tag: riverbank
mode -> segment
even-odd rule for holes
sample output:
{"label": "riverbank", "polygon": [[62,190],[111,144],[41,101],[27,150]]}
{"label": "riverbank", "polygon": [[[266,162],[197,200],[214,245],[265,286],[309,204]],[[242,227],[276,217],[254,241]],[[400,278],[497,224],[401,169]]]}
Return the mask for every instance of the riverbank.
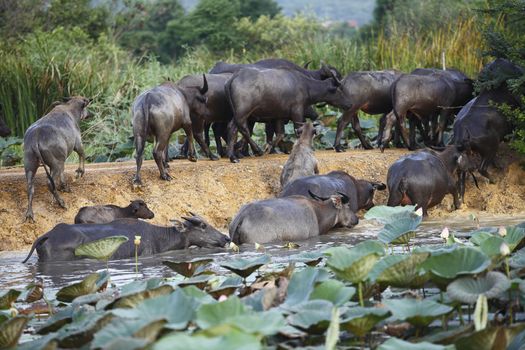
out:
{"label": "riverbank", "polygon": [[[82,206],[104,204],[127,205],[132,199],[143,198],[156,215],[150,222],[161,225],[169,225],[169,220],[194,211],[224,232],[227,232],[228,223],[242,205],[251,201],[275,196],[279,190],[279,175],[288,155],[267,155],[262,157],[242,159],[239,164],[231,164],[226,158],[215,162],[203,159],[194,164],[184,159],[170,162],[171,183],[159,180],[156,164],[152,161],[145,161],[142,170],[143,187],[135,190],[130,183],[135,171],[135,162],[86,164],[86,173],[81,180],[73,180],[77,164],[67,164],[66,175],[71,184],[71,193],[60,193],[68,208],[63,210],[55,203],[47,188],[44,170],[40,168],[36,177],[35,195],[33,205],[36,223],[23,223],[27,202],[26,185],[23,167],[0,169],[0,250],[26,249],[39,236],[61,222],[72,223],[75,215]],[[429,211],[430,218],[442,220],[464,218],[468,221],[472,213],[477,216],[494,215],[513,215],[525,216],[525,171],[518,165],[525,160],[514,155],[505,148],[499,160],[504,170],[491,169],[497,180],[494,185],[479,176],[479,191],[469,178],[464,207],[457,211],[452,211],[452,198],[448,195],[442,203]],[[408,151],[388,148],[383,154],[378,150],[352,150],[342,153],[331,151],[316,151],[321,173],[337,170],[343,170],[358,178],[386,182],[387,167]],[[387,190],[376,194],[375,204],[385,204],[388,196]]]}

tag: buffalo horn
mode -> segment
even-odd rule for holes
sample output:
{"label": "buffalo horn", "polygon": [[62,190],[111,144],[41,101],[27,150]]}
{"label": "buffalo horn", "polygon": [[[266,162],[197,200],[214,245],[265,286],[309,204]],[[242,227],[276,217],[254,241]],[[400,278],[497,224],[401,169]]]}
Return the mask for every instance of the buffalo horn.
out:
{"label": "buffalo horn", "polygon": [[309,194],[313,199],[318,200],[324,201],[328,199],[330,198],[327,198],[321,197],[313,193],[309,190],[308,191]]}
{"label": "buffalo horn", "polygon": [[200,93],[204,95],[208,90],[208,84],[205,74],[203,74],[203,87],[199,89]]}
{"label": "buffalo horn", "polygon": [[348,204],[350,200],[348,196],[346,194],[339,192],[337,192],[338,194],[342,196],[342,203],[344,204]]}
{"label": "buffalo horn", "polygon": [[308,69],[308,67],[312,61],[310,61],[312,60],[308,61],[304,64],[303,68],[306,69]]}
{"label": "buffalo horn", "polygon": [[199,225],[203,222],[198,218],[196,217],[180,217],[183,219],[193,224],[194,225]]}

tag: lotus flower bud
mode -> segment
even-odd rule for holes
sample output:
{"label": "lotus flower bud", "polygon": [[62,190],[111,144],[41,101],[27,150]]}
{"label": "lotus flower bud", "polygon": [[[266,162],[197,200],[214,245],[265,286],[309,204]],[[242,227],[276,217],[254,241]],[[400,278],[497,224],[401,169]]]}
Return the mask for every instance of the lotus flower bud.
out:
{"label": "lotus flower bud", "polygon": [[137,235],[136,237],[135,235],[134,243],[136,246],[140,245],[141,241],[141,236]]}
{"label": "lotus flower bud", "polygon": [[258,243],[255,243],[255,250],[258,251],[264,251],[265,249],[266,248],[262,245]]}
{"label": "lotus flower bud", "polygon": [[227,296],[223,294],[222,296],[221,294],[218,300],[220,302],[222,302],[228,299],[228,298]]}
{"label": "lotus flower bud", "polygon": [[446,241],[449,237],[450,236],[449,229],[446,227],[445,226],[440,235],[440,237]]}
{"label": "lotus flower bud", "polygon": [[239,248],[235,243],[231,242],[230,241],[229,248],[234,252],[239,252],[240,249]]}
{"label": "lotus flower bud", "polygon": [[415,211],[415,214],[421,217],[423,215],[423,211],[421,207]]}
{"label": "lotus flower bud", "polygon": [[510,249],[508,245],[504,242],[500,245],[500,254],[503,256],[507,256],[511,254]]}
{"label": "lotus flower bud", "polygon": [[15,307],[11,307],[9,310],[10,316],[14,318],[15,317],[18,315],[18,311]]}
{"label": "lotus flower bud", "polygon": [[502,237],[505,237],[507,235],[507,231],[505,227],[504,226],[500,226],[498,230],[498,234]]}

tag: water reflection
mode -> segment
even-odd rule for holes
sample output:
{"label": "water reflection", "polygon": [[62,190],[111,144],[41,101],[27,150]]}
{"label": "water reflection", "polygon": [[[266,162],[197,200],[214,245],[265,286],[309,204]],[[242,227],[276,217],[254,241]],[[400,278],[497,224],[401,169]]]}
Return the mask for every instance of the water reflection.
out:
{"label": "water reflection", "polygon": [[[44,282],[46,297],[53,299],[57,290],[66,285],[80,280],[88,274],[97,271],[106,269],[106,264],[90,260],[84,260],[69,262],[60,262],[38,263],[36,252],[26,265],[21,263],[28,251],[17,252],[0,252],[0,290],[11,288],[22,289],[36,277],[42,278]],[[300,248],[291,250],[285,249],[281,245],[273,244],[265,245],[265,253],[272,255],[272,263],[279,265],[287,264],[290,256],[303,251],[319,250],[344,244],[354,245],[365,239],[375,239],[382,226],[374,221],[362,220],[358,226],[350,230],[341,229],[332,231],[330,234],[306,241],[299,242]],[[174,272],[162,264],[162,260],[185,260],[200,257],[213,257],[215,261],[212,268],[222,271],[218,265],[232,257],[232,252],[221,249],[191,249],[187,251],[176,251],[139,259],[139,278],[164,277],[174,276]],[[443,226],[447,226],[458,237],[467,238],[469,232],[477,228],[477,223],[467,219],[440,219],[434,220],[425,220],[418,230],[417,237],[410,243],[417,245],[438,244],[442,242],[439,236]],[[108,266],[111,276],[112,282],[118,286],[128,283],[136,278],[134,259],[110,261]],[[479,218],[482,227],[489,226],[512,225],[525,221],[525,216],[519,217],[497,217]],[[255,251],[254,245],[241,246],[241,252],[235,257],[249,257],[260,253]]]}

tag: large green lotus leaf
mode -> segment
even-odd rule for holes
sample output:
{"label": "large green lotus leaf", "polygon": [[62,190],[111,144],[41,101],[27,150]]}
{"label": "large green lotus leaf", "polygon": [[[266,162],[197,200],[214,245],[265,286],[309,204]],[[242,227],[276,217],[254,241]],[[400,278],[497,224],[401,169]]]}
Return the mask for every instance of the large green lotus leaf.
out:
{"label": "large green lotus leaf", "polygon": [[407,288],[405,287],[415,288],[420,287],[428,280],[429,276],[421,271],[421,263],[425,261],[430,254],[428,253],[412,253],[414,254],[398,255],[391,255],[384,257],[374,265],[369,274],[370,281],[399,288]]}
{"label": "large green lotus leaf", "polygon": [[362,337],[369,333],[369,332],[377,323],[390,316],[390,312],[387,308],[367,307],[353,307],[343,314],[341,318],[340,325],[341,328],[351,332],[357,336]]}
{"label": "large green lotus leaf", "polygon": [[435,255],[433,254],[421,265],[427,270],[431,272],[432,274],[445,279],[453,279],[460,275],[477,274],[485,270],[490,264],[490,260],[488,256],[476,248],[470,247],[459,247],[446,253]]}
{"label": "large green lotus leaf", "polygon": [[28,303],[31,303],[41,299],[42,298],[44,294],[43,285],[43,281],[39,279],[35,281],[28,284],[24,289],[18,298],[20,300],[24,301]]}
{"label": "large green lotus leaf", "polygon": [[438,246],[434,245],[419,246],[415,247],[412,251],[412,253],[429,253],[433,256],[435,256],[452,252],[457,249],[459,245],[454,244],[452,245],[442,245]]}
{"label": "large green lotus leaf", "polygon": [[162,285],[149,289],[141,290],[143,291],[128,294],[119,298],[105,307],[106,309],[127,308],[133,308],[144,300],[152,298],[163,295],[169,294],[173,292],[173,287],[169,285]]}
{"label": "large green lotus leaf", "polygon": [[0,312],[0,324],[1,324],[5,321],[9,319],[10,317],[7,311],[4,311]]}
{"label": "large green lotus leaf", "polygon": [[[57,331],[59,329],[64,325],[71,322],[73,318],[73,316],[75,309],[70,306],[65,308],[60,309],[57,313],[52,314],[41,327],[37,330],[37,334],[44,335],[53,332]],[[84,308],[84,306],[76,309],[77,310]]]}
{"label": "large green lotus leaf", "polygon": [[406,215],[409,213],[413,213],[415,209],[415,206],[399,206],[395,207],[385,206],[375,206],[373,207],[365,213],[364,218],[368,220],[373,219],[377,220],[381,223],[385,224],[392,221],[397,217]]}
{"label": "large green lotus leaf", "polygon": [[446,346],[442,345],[438,345],[427,342],[413,343],[396,338],[391,338],[382,344],[376,349],[381,350],[402,350],[400,349],[407,350],[455,350],[455,346],[451,345]]}
{"label": "large green lotus leaf", "polygon": [[214,298],[204,291],[197,288],[198,287],[192,286],[188,286],[180,289],[185,295],[193,298],[200,304],[206,304],[213,303],[215,302]]}
{"label": "large green lotus leaf", "polygon": [[241,277],[237,276],[233,276],[228,278],[222,282],[219,286],[208,291],[208,293],[216,299],[223,295],[228,296],[234,293],[238,288],[242,287],[242,281]]}
{"label": "large green lotus leaf", "polygon": [[506,350],[523,350],[523,346],[525,343],[525,331],[522,331],[515,337],[507,348]]}
{"label": "large green lotus leaf", "polygon": [[340,281],[332,279],[330,279],[316,285],[309,297],[310,300],[326,300],[331,302],[337,306],[341,306],[352,298],[356,291],[355,287],[349,287]]}
{"label": "large green lotus leaf", "polygon": [[120,296],[126,296],[131,295],[142,291],[154,289],[164,284],[164,279],[156,277],[144,280],[137,280],[124,285],[120,289],[121,291]]}
{"label": "large green lotus leaf", "polygon": [[523,248],[513,254],[509,260],[509,264],[512,268],[517,269],[521,269],[525,268],[525,248]]}
{"label": "large green lotus leaf", "polygon": [[432,322],[435,319],[452,311],[452,307],[429,300],[422,300],[410,299],[404,298],[406,299],[394,299],[385,301],[384,303],[392,313],[394,318],[402,321],[406,321],[416,326],[425,326]]}
{"label": "large green lotus leaf", "polygon": [[255,350],[262,349],[260,342],[260,338],[255,336],[234,330],[226,335],[219,337],[210,338],[203,336],[193,336],[183,333],[177,333],[166,336],[162,338],[153,345],[152,350],[185,350],[194,349],[217,350]]}
{"label": "large green lotus leaf", "polygon": [[114,301],[116,297],[114,290],[105,290],[104,292],[100,292],[86,295],[75,298],[71,305],[75,307],[81,305],[88,304],[93,306],[100,305],[106,305]]}
{"label": "large green lotus leaf", "polygon": [[195,286],[200,289],[204,289],[208,284],[214,277],[215,276],[207,275],[198,275],[191,278],[188,278],[181,281],[177,283],[179,287],[194,286]]}
{"label": "large green lotus leaf", "polygon": [[329,278],[328,272],[324,269],[309,267],[304,268],[304,269],[294,272],[288,285],[286,299],[282,306],[289,307],[304,302],[308,300],[313,290],[316,283],[324,281]]}
{"label": "large green lotus leaf", "polygon": [[384,245],[377,241],[369,240],[361,243],[350,249],[343,247],[339,247],[327,249],[324,253],[330,255],[327,261],[327,265],[338,277],[353,283],[358,283],[364,281],[375,263],[385,252]]}
{"label": "large green lotus leaf", "polygon": [[75,312],[73,316],[73,322],[64,326],[56,333],[56,337],[59,347],[64,348],[79,348],[92,340],[94,334],[107,325],[114,317],[110,314],[103,311],[94,311],[96,312],[82,310],[81,312]]}
{"label": "large green lotus leaf", "polygon": [[300,253],[290,256],[290,260],[291,262],[302,263],[312,267],[318,265],[322,260],[324,256],[324,254],[320,251],[304,251]]}
{"label": "large green lotus leaf", "polygon": [[15,348],[18,350],[56,350],[58,346],[58,342],[55,338],[55,334],[52,333],[32,341],[25,342],[20,344]]}
{"label": "large green lotus leaf", "polygon": [[202,331],[198,333],[208,336],[218,336],[225,335],[235,329],[237,329],[245,333],[261,335],[262,336],[269,336],[277,334],[281,329],[287,325],[283,315],[278,310],[271,310],[256,313],[252,312],[240,315],[225,318],[222,323]]}
{"label": "large green lotus leaf", "polygon": [[56,300],[64,302],[72,302],[76,297],[93,293],[95,293],[99,288],[97,284],[101,276],[99,273],[94,273],[89,275],[80,282],[65,287],[59,290],[56,295]]}
{"label": "large green lotus leaf", "polygon": [[26,325],[29,322],[30,318],[25,316],[17,316],[0,324],[0,349],[6,349],[15,347]]}
{"label": "large green lotus leaf", "polygon": [[216,326],[222,323],[225,319],[245,314],[247,313],[247,307],[241,302],[239,298],[235,296],[230,296],[227,300],[218,303],[202,304],[197,310],[196,317],[196,324],[202,329],[204,329]]}
{"label": "large green lotus leaf", "polygon": [[130,338],[139,338],[143,340],[142,347],[144,347],[154,341],[166,322],[166,320],[162,319],[156,321],[152,321],[148,319],[114,319],[102,329],[95,334],[90,347],[96,349],[101,348],[106,349],[115,339]]}
{"label": "large green lotus leaf", "polygon": [[288,323],[295,327],[304,330],[308,333],[313,333],[317,334],[322,333],[328,328],[331,318],[332,309],[334,306],[331,302],[324,300],[311,300],[295,306],[291,310],[295,313],[287,317]]}
{"label": "large green lotus leaf", "polygon": [[195,317],[195,310],[199,304],[197,300],[185,294],[181,289],[178,289],[170,294],[144,300],[134,308],[113,309],[111,313],[121,318],[141,320],[151,322],[162,319],[168,322],[167,328],[176,329],[185,329],[190,321]]}
{"label": "large green lotus leaf", "polygon": [[422,220],[422,216],[413,214],[397,217],[392,221],[387,223],[382,230],[378,233],[378,239],[382,242],[388,244],[408,244],[409,240],[415,236],[415,231],[420,224]]}
{"label": "large green lotus leaf", "polygon": [[484,350],[503,349],[507,349],[507,346],[511,344],[514,338],[525,329],[525,323],[521,323],[510,326],[490,327],[483,330],[472,333],[457,340],[455,344],[457,350]]}
{"label": "large green lotus leaf", "polygon": [[124,349],[129,350],[141,350],[145,349],[150,342],[141,338],[137,338],[126,337],[122,338],[114,338],[104,346],[103,350],[120,350]]}
{"label": "large green lotus leaf", "polygon": [[10,309],[12,305],[17,299],[21,293],[22,292],[17,290],[11,289],[4,293],[0,296],[0,310],[5,309]]}
{"label": "large green lotus leaf", "polygon": [[180,274],[186,277],[191,277],[195,274],[203,271],[206,266],[214,260],[211,258],[196,258],[191,260],[179,262],[166,260],[161,262],[167,266],[171,269]]}
{"label": "large green lotus leaf", "polygon": [[492,271],[483,276],[479,276],[476,278],[469,276],[463,277],[456,280],[449,284],[447,288],[447,294],[452,299],[463,303],[472,304],[476,303],[479,295],[485,295],[488,299],[497,298],[500,294],[509,289],[511,284],[508,278],[500,272]]}
{"label": "large green lotus leaf", "polygon": [[505,235],[504,239],[511,251],[511,252],[518,247],[525,237],[525,228],[523,228],[516,226],[512,226],[514,227],[506,227],[507,234]]}
{"label": "large green lotus leaf", "polygon": [[484,240],[479,246],[482,252],[484,253],[492,259],[495,260],[501,257],[500,248],[503,243],[505,243],[504,239],[502,237],[493,235],[492,237],[489,237]]}
{"label": "large green lotus leaf", "polygon": [[270,262],[270,257],[267,255],[264,255],[250,259],[240,258],[226,262],[220,265],[220,266],[225,268],[231,271],[244,278],[245,278],[252,274],[256,270],[262,266]]}
{"label": "large green lotus leaf", "polygon": [[475,326],[471,323],[466,325],[454,328],[449,329],[445,331],[441,331],[437,330],[434,332],[426,336],[419,339],[421,341],[440,344],[452,344],[458,339],[463,336],[472,332]]}
{"label": "large green lotus leaf", "polygon": [[488,232],[483,231],[479,231],[472,234],[469,240],[472,243],[478,246],[480,246],[485,239],[486,241],[486,239],[494,236],[494,235]]}
{"label": "large green lotus leaf", "polygon": [[99,260],[108,260],[123,243],[128,241],[128,237],[124,236],[117,235],[93,241],[86,243],[80,245],[75,248],[75,255],[78,256],[87,256],[87,257]]}

